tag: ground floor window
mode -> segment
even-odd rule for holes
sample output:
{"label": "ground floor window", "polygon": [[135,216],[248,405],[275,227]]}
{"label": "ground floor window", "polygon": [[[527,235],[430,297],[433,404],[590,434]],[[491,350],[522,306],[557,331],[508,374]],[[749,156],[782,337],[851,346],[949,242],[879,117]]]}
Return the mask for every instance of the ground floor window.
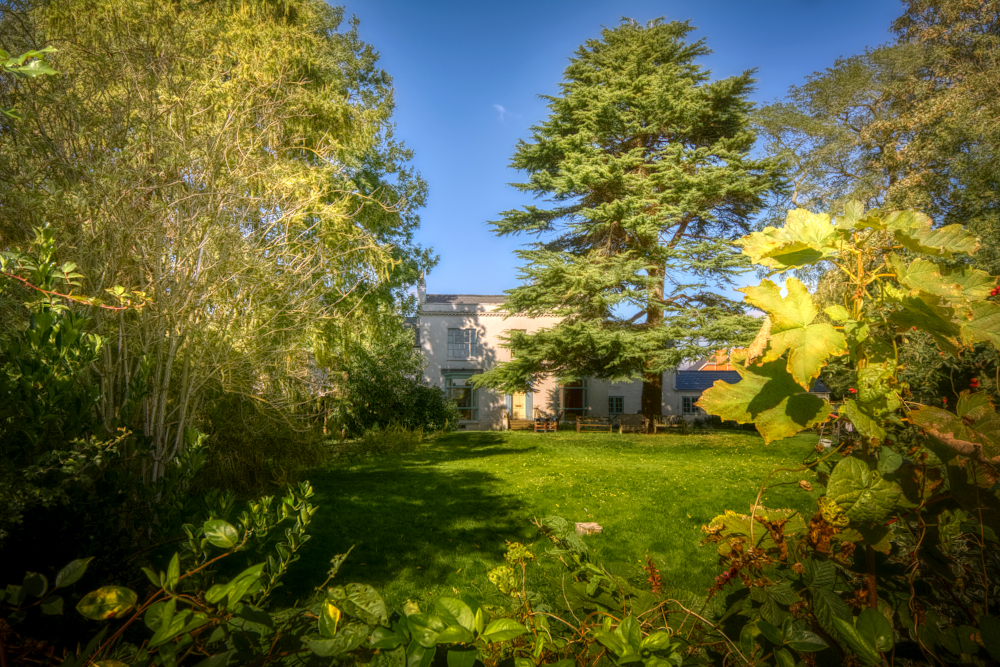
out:
{"label": "ground floor window", "polygon": [[624,398],[621,396],[608,396],[608,407],[609,415],[618,415],[624,413]]}
{"label": "ground floor window", "polygon": [[587,379],[583,380],[564,384],[562,388],[562,402],[564,419],[571,419],[577,416],[586,416],[587,412]]}
{"label": "ground floor window", "polygon": [[445,394],[454,401],[458,409],[461,420],[478,421],[478,393],[469,380],[473,373],[450,373],[445,376]]}
{"label": "ground floor window", "polygon": [[687,415],[696,415],[701,414],[701,411],[695,404],[700,397],[694,396],[684,396],[682,399],[682,414]]}

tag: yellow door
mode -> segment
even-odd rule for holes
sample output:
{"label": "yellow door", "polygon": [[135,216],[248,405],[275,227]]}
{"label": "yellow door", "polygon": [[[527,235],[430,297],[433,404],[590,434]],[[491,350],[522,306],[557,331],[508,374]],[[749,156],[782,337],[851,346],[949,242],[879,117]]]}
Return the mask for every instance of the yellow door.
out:
{"label": "yellow door", "polygon": [[525,393],[517,393],[512,395],[512,419],[527,419],[525,407]]}

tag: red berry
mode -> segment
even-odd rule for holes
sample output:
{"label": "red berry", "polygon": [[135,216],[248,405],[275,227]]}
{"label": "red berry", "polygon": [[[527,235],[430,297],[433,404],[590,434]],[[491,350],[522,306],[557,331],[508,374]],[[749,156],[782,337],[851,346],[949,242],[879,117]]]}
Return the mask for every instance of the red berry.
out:
{"label": "red berry", "polygon": [[916,328],[918,327],[914,326],[913,325],[912,330],[916,331],[918,329]]}
{"label": "red berry", "polygon": [[857,392],[857,390],[853,387],[848,390],[851,394],[856,394]]}

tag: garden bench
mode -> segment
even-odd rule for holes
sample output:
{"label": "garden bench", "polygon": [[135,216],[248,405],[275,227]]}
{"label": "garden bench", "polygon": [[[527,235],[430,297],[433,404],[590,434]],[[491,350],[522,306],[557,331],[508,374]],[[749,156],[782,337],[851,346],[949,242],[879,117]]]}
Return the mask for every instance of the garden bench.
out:
{"label": "garden bench", "polygon": [[557,429],[558,423],[554,420],[546,418],[536,418],[534,421],[534,430],[536,433],[543,432],[555,432]]}
{"label": "garden bench", "polygon": [[618,416],[619,433],[623,433],[627,431],[632,432],[640,432],[644,433],[648,431],[648,420],[643,414],[622,414]]}
{"label": "garden bench", "polygon": [[589,418],[577,417],[577,427],[576,429],[578,433],[591,430],[596,431],[612,432],[612,424],[609,418],[604,417],[598,418]]}
{"label": "garden bench", "polygon": [[683,434],[687,429],[687,422],[681,415],[659,415],[653,417],[652,430],[654,434],[661,429],[678,428]]}

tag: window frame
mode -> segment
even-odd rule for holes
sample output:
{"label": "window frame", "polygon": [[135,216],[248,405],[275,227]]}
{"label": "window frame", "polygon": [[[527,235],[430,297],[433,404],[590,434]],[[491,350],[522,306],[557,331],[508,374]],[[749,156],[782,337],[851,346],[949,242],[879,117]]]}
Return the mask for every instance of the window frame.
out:
{"label": "window frame", "polygon": [[608,410],[609,416],[614,416],[624,414],[624,396],[612,396],[608,395]]}
{"label": "window frame", "polygon": [[694,404],[700,399],[700,396],[681,396],[681,415],[698,415],[703,414],[703,411]]}
{"label": "window frame", "polygon": [[[460,414],[460,421],[465,422],[479,422],[478,390],[467,383],[456,385],[454,380],[466,380],[476,373],[473,371],[452,371],[444,373],[445,393],[447,397],[455,402]],[[469,401],[467,406],[455,399],[455,392],[468,390]]]}
{"label": "window frame", "polygon": [[[469,359],[478,356],[479,348],[478,331],[474,328],[448,328],[446,340],[447,356],[448,359]],[[459,332],[463,340],[459,341]]]}
{"label": "window frame", "polygon": [[[586,417],[590,410],[588,402],[589,383],[587,377],[581,380],[570,384],[575,386],[560,385],[560,403],[563,415],[563,419],[569,419],[570,414],[582,417]],[[571,408],[567,407],[566,394],[567,390],[575,392],[580,391],[581,401],[581,408]]]}

